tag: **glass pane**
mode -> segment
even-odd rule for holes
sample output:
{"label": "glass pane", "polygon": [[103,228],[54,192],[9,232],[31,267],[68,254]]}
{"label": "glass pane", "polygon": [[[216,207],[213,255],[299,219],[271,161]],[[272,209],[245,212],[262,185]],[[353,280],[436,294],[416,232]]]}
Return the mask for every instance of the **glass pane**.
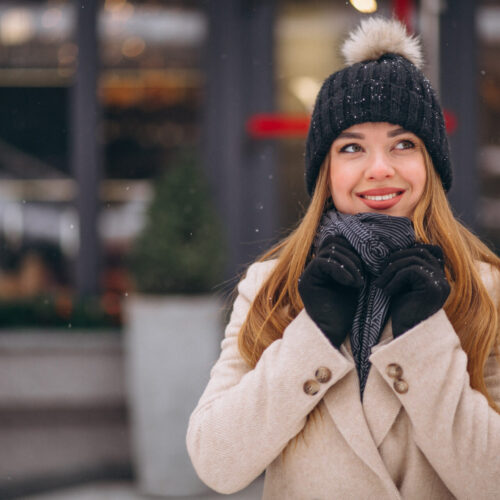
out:
{"label": "glass pane", "polygon": [[481,230],[485,237],[487,242],[491,243],[498,253],[500,252],[500,108],[500,7],[497,2],[483,0],[477,12],[478,46],[479,90],[479,142],[480,146],[479,159],[480,177],[481,181],[480,188]]}
{"label": "glass pane", "polygon": [[[61,324],[66,323],[65,316],[68,309],[63,307],[64,295],[71,281],[69,264],[77,243],[75,214],[72,206],[75,189],[69,170],[69,96],[74,74],[77,52],[74,40],[74,10],[71,2],[62,0],[45,2],[5,1],[0,6],[0,103],[2,110],[0,121],[0,236],[2,244],[0,286],[1,301],[23,300],[28,297],[37,300],[43,314],[51,314],[60,306],[63,313],[59,318]],[[3,327],[30,315],[27,309],[19,310],[6,308],[2,310]],[[43,299],[37,299],[43,294],[47,296]]]}

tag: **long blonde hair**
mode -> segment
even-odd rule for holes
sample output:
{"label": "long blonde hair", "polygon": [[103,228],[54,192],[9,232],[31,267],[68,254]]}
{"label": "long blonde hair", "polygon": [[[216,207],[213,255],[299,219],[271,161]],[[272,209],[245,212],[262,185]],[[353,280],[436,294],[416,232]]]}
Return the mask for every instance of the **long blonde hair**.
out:
{"label": "long blonde hair", "polygon": [[[500,272],[500,259],[474,235],[463,226],[453,215],[441,183],[427,151],[423,148],[427,177],[426,187],[412,217],[417,240],[421,242],[440,246],[445,256],[445,271],[451,286],[451,292],[444,307],[445,311],[460,339],[461,344],[468,357],[467,369],[470,377],[470,384],[487,398],[490,406],[500,413],[500,409],[488,393],[484,378],[484,366],[493,348],[498,352],[499,340],[499,324],[498,305],[494,304],[481,279],[477,267],[477,261],[489,263]],[[265,349],[273,342],[281,337],[285,328],[303,308],[297,285],[306,263],[317,228],[330,196],[328,179],[329,165],[328,154],[319,172],[315,190],[305,215],[290,235],[261,256],[260,261],[277,258],[277,263],[257,294],[239,333],[238,341],[240,353],[250,366],[254,367]]]}

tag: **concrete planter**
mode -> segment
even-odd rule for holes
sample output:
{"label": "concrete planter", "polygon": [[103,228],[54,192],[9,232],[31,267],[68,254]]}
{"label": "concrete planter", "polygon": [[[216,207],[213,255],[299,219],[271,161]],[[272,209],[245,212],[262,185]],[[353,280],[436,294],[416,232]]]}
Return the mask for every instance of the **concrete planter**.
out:
{"label": "concrete planter", "polygon": [[179,296],[160,297],[135,295],[127,301],[125,342],[134,464],[140,491],[147,494],[168,496],[197,495],[210,490],[198,479],[186,451],[185,438],[189,416],[208,381],[210,368],[217,358],[222,337],[221,306],[219,300],[212,296],[187,297]]}
{"label": "concrete planter", "polygon": [[0,497],[4,498],[17,491],[37,491],[49,485],[67,484],[106,475],[106,471],[130,471],[130,456],[123,367],[122,335],[115,331],[74,332],[51,330],[1,331],[0,335],[0,441],[3,447],[0,456]]}

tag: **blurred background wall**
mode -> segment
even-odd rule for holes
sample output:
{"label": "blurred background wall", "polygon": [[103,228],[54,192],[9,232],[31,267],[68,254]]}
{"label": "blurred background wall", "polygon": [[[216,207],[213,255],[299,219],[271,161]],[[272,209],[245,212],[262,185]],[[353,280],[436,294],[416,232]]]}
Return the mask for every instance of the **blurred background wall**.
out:
{"label": "blurred background wall", "polygon": [[[428,75],[442,97],[452,146],[455,180],[450,197],[457,214],[498,252],[500,246],[500,6],[496,0],[439,2],[426,0],[335,1],[263,0],[5,0],[0,3],[0,318],[0,355],[9,360],[0,364],[0,420],[9,451],[0,458],[0,488],[7,494],[92,476],[131,476],[132,472],[121,331],[126,320],[124,301],[139,287],[130,263],[135,244],[146,225],[161,180],[190,157],[207,183],[219,222],[223,267],[209,289],[223,295],[236,284],[237,277],[253,259],[290,230],[308,203],[303,177],[304,144],[314,99],[323,79],[342,65],[338,48],[345,34],[371,9],[386,16],[394,13],[423,38]],[[181,203],[161,211],[167,219],[186,221],[191,205]],[[188,226],[184,228],[186,248],[197,249]],[[156,225],[163,246],[171,241]],[[158,253],[165,256],[169,251],[159,247]],[[188,179],[183,185],[194,191]],[[28,362],[20,357],[27,350]]]}

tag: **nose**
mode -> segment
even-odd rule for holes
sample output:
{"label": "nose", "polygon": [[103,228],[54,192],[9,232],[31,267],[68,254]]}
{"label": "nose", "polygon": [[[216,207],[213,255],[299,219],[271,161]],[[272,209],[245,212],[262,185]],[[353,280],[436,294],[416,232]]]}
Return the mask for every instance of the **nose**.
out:
{"label": "nose", "polygon": [[382,152],[378,152],[371,155],[367,159],[367,165],[365,171],[365,177],[370,180],[381,180],[385,179],[390,178],[395,175],[395,171],[390,162],[388,158]]}

